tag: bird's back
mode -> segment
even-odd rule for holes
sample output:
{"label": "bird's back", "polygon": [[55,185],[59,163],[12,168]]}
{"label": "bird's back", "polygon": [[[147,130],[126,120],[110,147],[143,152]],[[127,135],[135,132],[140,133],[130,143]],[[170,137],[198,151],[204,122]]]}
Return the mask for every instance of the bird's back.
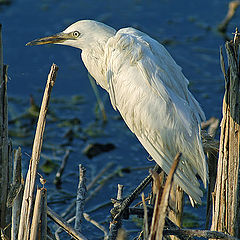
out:
{"label": "bird's back", "polygon": [[181,69],[175,62],[163,46],[145,34],[132,28],[126,28],[118,31],[115,36],[109,39],[105,49],[105,59],[106,73],[108,84],[108,90],[113,107],[118,110],[129,127],[152,157],[163,169],[168,174],[174,158],[178,152],[182,152],[182,160],[176,173],[175,180],[183,189],[187,193],[197,202],[201,202],[202,191],[199,188],[199,183],[195,175],[198,174],[206,186],[207,176],[207,166],[201,143],[200,134],[200,121],[205,118],[204,114],[199,105],[188,89],[188,81],[182,73]]}

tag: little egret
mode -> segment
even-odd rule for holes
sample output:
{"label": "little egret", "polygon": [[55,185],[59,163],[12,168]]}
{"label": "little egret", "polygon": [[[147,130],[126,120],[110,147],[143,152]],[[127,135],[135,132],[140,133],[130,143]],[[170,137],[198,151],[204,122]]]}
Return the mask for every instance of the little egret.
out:
{"label": "little egret", "polygon": [[26,45],[58,44],[71,46],[82,50],[81,57],[88,71],[98,84],[108,92],[110,97],[111,103],[114,109],[119,111],[128,126],[151,156],[168,175],[175,156],[178,152],[182,152],[182,158],[174,178],[175,182],[197,203],[201,203],[202,192],[196,175],[198,174],[202,180],[205,187],[208,180],[208,170],[200,135],[200,124],[201,120],[205,120],[205,116],[199,104],[188,89],[188,81],[183,74],[181,69],[162,45],[144,33],[131,27],[121,29],[118,31],[102,23],[91,20],[81,20],[71,25],[62,32],[55,35],[34,40]]}

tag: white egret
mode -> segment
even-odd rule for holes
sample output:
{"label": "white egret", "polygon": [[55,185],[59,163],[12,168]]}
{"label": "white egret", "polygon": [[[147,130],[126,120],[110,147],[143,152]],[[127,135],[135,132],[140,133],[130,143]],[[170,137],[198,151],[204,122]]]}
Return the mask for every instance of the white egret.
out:
{"label": "white egret", "polygon": [[199,187],[200,185],[196,176],[198,174],[201,178],[205,187],[208,179],[208,172],[207,165],[201,141],[200,132],[200,121],[206,118],[199,104],[188,89],[188,81],[183,74],[180,68],[162,45],[144,33],[131,27],[121,29],[118,31],[102,23],[91,20],[81,20],[71,25],[62,32],[53,36],[41,38],[28,43],[27,45],[38,45],[51,43],[71,46],[82,50],[81,57],[87,69],[99,85],[109,93],[111,102],[114,109],[119,111],[128,126],[151,156],[167,174],[171,167],[174,157],[178,152],[182,152],[182,158],[174,179],[177,184],[196,202],[201,203],[202,192]]}

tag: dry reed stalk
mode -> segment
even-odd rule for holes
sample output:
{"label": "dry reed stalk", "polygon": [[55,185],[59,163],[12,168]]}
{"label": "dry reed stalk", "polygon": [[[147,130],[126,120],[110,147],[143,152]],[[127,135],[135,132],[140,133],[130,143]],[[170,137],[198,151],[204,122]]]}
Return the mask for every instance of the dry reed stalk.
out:
{"label": "dry reed stalk", "polygon": [[159,174],[157,172],[153,171],[151,172],[153,180],[153,185],[152,190],[153,188],[153,193],[155,200],[154,210],[153,212],[151,224],[150,234],[149,236],[153,235],[156,231],[157,225],[156,220],[157,222],[157,217],[159,213],[160,208],[159,208],[163,191],[164,171]]}
{"label": "dry reed stalk", "polygon": [[[169,200],[170,210],[168,214],[169,219],[173,222],[179,227],[181,227],[182,218],[183,210],[183,206],[184,202],[183,199],[184,193],[181,187],[180,188],[177,184],[173,183],[173,185],[171,189],[170,198]],[[179,238],[171,237],[172,240],[177,239]]]}
{"label": "dry reed stalk", "polygon": [[[3,64],[3,58],[2,35],[2,26],[0,23],[0,227],[4,228],[6,226],[7,222],[10,218],[10,210],[6,207],[8,191],[11,180],[10,177],[12,173],[8,171],[11,169],[12,162],[9,160],[12,160],[10,150],[11,152],[11,146],[9,142],[8,135],[8,111],[7,88],[7,66]],[[9,231],[7,235],[11,235]]]}
{"label": "dry reed stalk", "polygon": [[226,48],[228,60],[228,71],[226,74],[223,59],[221,56],[221,63],[225,78],[225,93],[223,101],[223,116],[221,124],[221,129],[219,154],[216,183],[213,195],[213,213],[211,230],[216,231],[226,232],[233,236],[240,237],[240,173],[239,169],[240,143],[240,108],[239,110],[240,102],[240,82],[239,57],[238,55],[239,33],[236,29],[236,33],[234,38],[234,42],[226,42],[225,46]]}
{"label": "dry reed stalk", "polygon": [[7,221],[7,218],[10,218],[10,212],[7,208],[6,206],[7,202],[7,198],[9,186],[11,181],[10,176],[10,172],[9,172],[12,159],[10,159],[11,155],[10,153],[11,145],[8,138],[8,110],[7,89],[7,67],[5,64],[3,67],[3,75],[2,79],[3,81],[0,85],[0,116],[1,120],[0,121],[2,125],[0,127],[0,134],[1,138],[0,143],[0,151],[1,173],[1,188],[0,192],[1,200],[1,221],[0,227],[6,226]]}
{"label": "dry reed stalk", "polygon": [[227,14],[222,22],[219,24],[218,29],[221,32],[226,32],[227,28],[228,25],[231,20],[234,16],[236,11],[240,4],[240,1],[238,0],[233,0],[235,1],[230,1],[228,6],[228,10]]}
{"label": "dry reed stalk", "polygon": [[86,170],[80,163],[79,166],[79,182],[77,191],[76,208],[76,215],[75,224],[74,228],[79,232],[81,232],[81,224],[82,222],[84,209],[86,196],[87,195],[86,182]]}
{"label": "dry reed stalk", "polygon": [[11,240],[16,240],[18,236],[19,223],[20,219],[21,208],[23,192],[22,171],[21,163],[22,159],[21,149],[20,147],[15,151],[14,156],[13,176],[13,185],[19,186],[17,188],[18,192],[17,196],[14,196],[12,208],[12,217],[11,236]]}
{"label": "dry reed stalk", "polygon": [[[3,79],[2,80],[3,75],[3,53],[2,38],[2,24],[0,24],[0,82],[2,85]],[[0,86],[1,88],[1,85]]]}
{"label": "dry reed stalk", "polygon": [[[40,230],[41,232],[41,221],[42,209],[43,201],[43,195],[45,194],[46,190],[45,188],[38,188],[37,191],[36,196],[33,213],[31,228],[30,236],[30,240],[35,240],[39,239],[40,235],[41,235]],[[41,239],[43,240],[42,237]]]}
{"label": "dry reed stalk", "polygon": [[[60,240],[59,234],[65,230],[61,227],[58,227],[55,232],[55,234],[54,234],[56,239],[59,240]],[[74,216],[66,220],[67,223],[70,224],[75,221],[76,217],[77,216]]]}
{"label": "dry reed stalk", "polygon": [[62,161],[61,165],[57,172],[54,180],[54,184],[58,186],[61,184],[61,178],[66,165],[68,159],[70,154],[70,150],[68,149],[67,149],[63,158]]}
{"label": "dry reed stalk", "polygon": [[218,153],[219,145],[219,141],[214,139],[214,138],[219,127],[219,119],[213,117],[201,124],[202,129],[204,129],[208,128],[207,132],[204,130],[201,131],[201,134],[204,152],[207,154],[208,167],[209,173],[209,179],[207,195],[207,199],[206,216],[205,228],[208,229],[209,227],[211,217],[212,207],[212,194],[214,190],[216,180],[217,170]]}
{"label": "dry reed stalk", "polygon": [[105,173],[107,171],[115,164],[113,162],[109,162],[95,177],[87,186],[87,190],[89,191],[97,182]]}
{"label": "dry reed stalk", "polygon": [[[175,158],[167,178],[164,188],[161,198],[160,206],[158,201],[156,199],[155,203],[154,212],[152,220],[151,231],[149,239],[152,240],[162,240],[163,236],[163,229],[165,224],[165,220],[167,213],[168,204],[171,188],[173,181],[173,177],[179,163],[181,155],[181,153],[178,153]],[[159,197],[155,198],[159,200]]]}
{"label": "dry reed stalk", "polygon": [[215,239],[234,240],[239,240],[238,238],[230,236],[231,235],[220,232],[207,230],[189,229],[164,229],[163,231],[163,235],[166,236],[172,236],[172,235],[176,236],[181,239],[194,239],[192,240],[196,239],[191,237],[205,238],[210,239],[214,238]]}
{"label": "dry reed stalk", "polygon": [[[122,218],[122,216],[124,212],[138,196],[152,180],[152,174],[149,174],[135,189],[128,197],[123,200],[120,206],[120,208],[118,212],[114,217],[113,221],[117,221]],[[160,167],[156,164],[153,169],[155,171],[160,171]]]}
{"label": "dry reed stalk", "polygon": [[119,229],[118,234],[116,240],[127,240],[128,238],[127,239],[127,234],[125,230],[123,229]]}
{"label": "dry reed stalk", "polygon": [[88,196],[85,201],[86,202],[88,202],[92,197],[96,195],[96,193],[100,191],[105,185],[107,182],[108,181],[117,175],[118,175],[121,170],[121,168],[118,168],[118,169],[112,172],[103,178],[100,183]]}
{"label": "dry reed stalk", "polygon": [[62,227],[64,231],[65,231],[75,239],[80,240],[87,240],[87,238],[85,237],[80,233],[74,229],[60,216],[51,209],[48,206],[47,211],[47,213],[48,217],[49,217],[56,223],[61,227]]}
{"label": "dry reed stalk", "polygon": [[[89,191],[98,181],[105,173],[107,171],[114,165],[113,162],[109,162],[92,180],[87,186],[87,191]],[[66,210],[66,211],[61,214],[61,217],[65,218],[74,208],[76,204],[76,199],[74,199],[71,204]],[[88,198],[92,196],[90,196],[84,201],[86,202],[91,198]],[[101,186],[104,184],[99,185]],[[98,190],[100,190],[99,188]],[[95,191],[94,193],[96,193]]]}
{"label": "dry reed stalk", "polygon": [[142,203],[144,211],[144,216],[143,220],[144,219],[143,223],[144,229],[144,239],[147,239],[148,237],[149,232],[148,217],[147,207],[144,194],[143,192],[141,196],[142,198]]}
{"label": "dry reed stalk", "polygon": [[85,213],[83,213],[83,215],[86,221],[90,222],[92,224],[102,231],[103,231],[104,235],[104,240],[107,240],[107,235],[108,235],[107,231],[104,226],[103,226],[99,223],[95,221],[95,220],[91,218],[89,214]]}
{"label": "dry reed stalk", "polygon": [[[110,223],[109,230],[108,238],[106,239],[111,240],[115,240],[117,238],[118,232],[122,225],[122,222],[121,217],[120,219],[111,221]],[[117,200],[114,204],[114,208],[116,208],[120,206],[121,201],[123,197],[122,198],[123,190],[123,185],[118,184],[117,199]]]}
{"label": "dry reed stalk", "polygon": [[46,191],[42,191],[42,197],[41,214],[41,222],[40,239],[42,240],[46,240],[47,238],[47,191],[45,190]]}
{"label": "dry reed stalk", "polygon": [[39,115],[35,136],[32,151],[32,156],[30,160],[29,167],[26,179],[23,198],[23,202],[21,210],[20,224],[19,229],[18,240],[28,240],[29,236],[31,217],[31,211],[33,204],[34,192],[37,168],[40,158],[40,154],[42,146],[44,129],[45,129],[46,118],[46,114],[48,109],[49,100],[50,100],[51,91],[54,85],[58,68],[57,65],[53,64],[49,73],[46,86]]}

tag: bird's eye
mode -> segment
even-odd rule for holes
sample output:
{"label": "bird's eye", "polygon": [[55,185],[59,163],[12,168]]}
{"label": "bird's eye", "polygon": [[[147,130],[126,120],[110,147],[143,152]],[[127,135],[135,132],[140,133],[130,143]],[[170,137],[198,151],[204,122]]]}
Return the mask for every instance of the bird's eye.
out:
{"label": "bird's eye", "polygon": [[75,31],[73,32],[72,33],[73,37],[76,38],[80,36],[80,32],[76,31]]}

